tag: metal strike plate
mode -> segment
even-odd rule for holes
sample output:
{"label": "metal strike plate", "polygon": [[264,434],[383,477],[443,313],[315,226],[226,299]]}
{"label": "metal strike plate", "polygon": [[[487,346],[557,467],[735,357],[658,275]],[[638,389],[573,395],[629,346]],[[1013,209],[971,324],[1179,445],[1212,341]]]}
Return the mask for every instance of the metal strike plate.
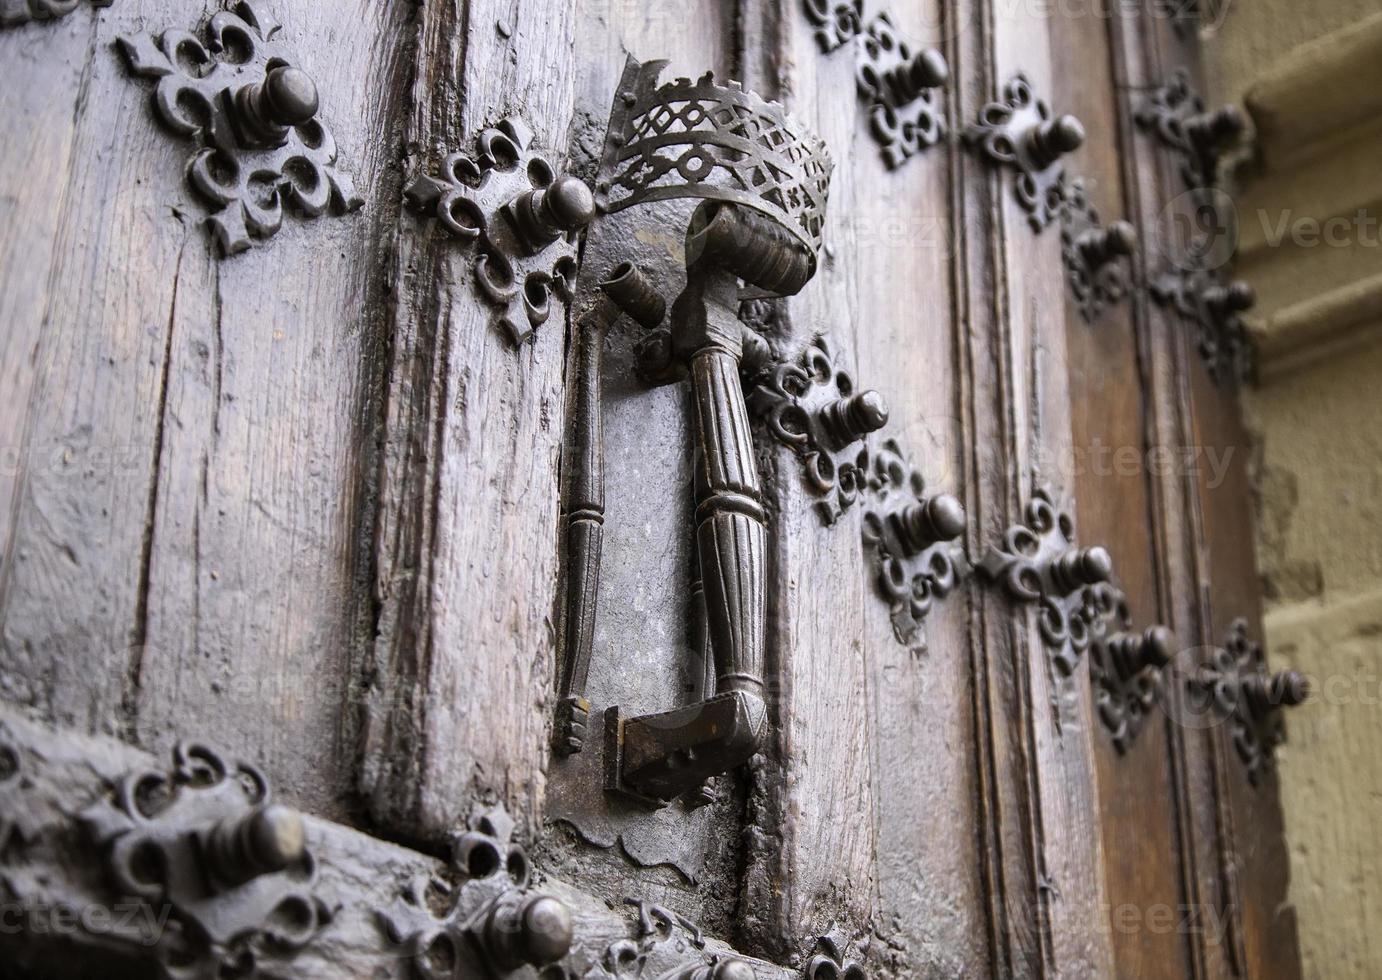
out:
{"label": "metal strike plate", "polygon": [[1084,320],[1091,324],[1098,321],[1108,307],[1117,303],[1127,294],[1129,276],[1124,259],[1132,255],[1136,246],[1136,230],[1127,221],[1115,221],[1106,227],[1101,224],[1097,211],[1090,205],[1082,178],[1076,178],[1068,183],[1068,199],[1061,215],[1062,253],[1071,292]]}
{"label": "metal strike plate", "polygon": [[1192,687],[1208,696],[1213,710],[1230,725],[1231,739],[1251,784],[1259,785],[1262,775],[1274,764],[1274,749],[1286,739],[1281,708],[1301,705],[1309,697],[1310,689],[1306,678],[1294,671],[1283,671],[1273,675],[1268,673],[1262,646],[1249,637],[1247,620],[1239,619],[1232,623],[1223,646],[1215,650],[1208,663],[1202,665],[1189,682]]}
{"label": "metal strike plate", "polygon": [[1254,353],[1250,336],[1239,315],[1255,306],[1255,293],[1247,283],[1236,280],[1223,284],[1215,273],[1179,268],[1162,275],[1151,284],[1150,293],[1155,303],[1171,310],[1191,332],[1201,357],[1211,378],[1218,383],[1230,381],[1240,382],[1250,378],[1254,365]]}
{"label": "metal strike plate", "polygon": [[1140,127],[1151,134],[1165,147],[1180,158],[1179,171],[1188,188],[1195,189],[1214,186],[1217,182],[1221,157],[1239,144],[1246,129],[1246,120],[1238,108],[1231,105],[1206,112],[1204,101],[1192,87],[1188,71],[1179,68],[1165,83],[1153,89],[1148,99],[1135,112],[1135,119]]}
{"label": "metal strike plate", "polygon": [[[67,16],[82,5],[82,0],[0,0],[0,28],[22,25],[31,21],[55,20]],[[114,0],[87,0],[92,8],[110,7]]]}
{"label": "metal strike plate", "polygon": [[129,773],[112,798],[102,799],[81,812],[80,821],[92,843],[101,849],[108,874],[121,894],[145,904],[155,917],[167,910],[180,927],[161,931],[157,953],[166,975],[174,979],[254,974],[258,963],[283,965],[329,926],[335,911],[314,895],[317,870],[300,814],[272,803],[268,781],[258,769],[245,763],[232,763],[209,746],[185,741],[176,748],[171,771],[146,770]]}
{"label": "metal strike plate", "polygon": [[1053,118],[1047,102],[1036,96],[1026,75],[1019,74],[1004,87],[1002,100],[986,104],[978,121],[965,129],[964,140],[990,162],[1013,169],[1016,176],[1014,189],[1033,229],[1040,232],[1064,208],[1068,193],[1062,157],[1084,144],[1084,130],[1078,119],[1068,114]]}
{"label": "metal strike plate", "polygon": [[506,976],[524,967],[539,969],[559,962],[570,950],[574,934],[573,916],[564,901],[531,890],[531,865],[525,850],[511,839],[514,823],[500,806],[471,820],[469,830],[453,837],[449,877],[419,877],[387,908],[378,910],[376,919],[388,938],[412,964],[414,974],[422,980],[452,980],[459,977]]}
{"label": "metal strike plate", "polygon": [[205,42],[184,31],[121,36],[117,42],[132,74],[156,80],[152,101],[157,115],[169,130],[197,145],[187,169],[189,184],[215,211],[208,220],[225,255],[240,253],[278,233],[286,208],[306,218],[354,211],[365,204],[347,173],[336,168],[337,148],[328,126],[318,117],[319,96],[313,80],[295,66],[295,58],[274,39],[281,27],[256,0],[238,0],[233,11],[216,12],[205,27]]}
{"label": "metal strike plate", "polygon": [[551,317],[554,295],[567,303],[572,298],[578,269],[578,236],[595,216],[594,198],[588,186],[573,176],[559,173],[548,157],[535,150],[532,130],[520,119],[513,116],[478,134],[474,155],[457,152],[447,157],[436,176],[421,175],[406,191],[411,207],[437,219],[446,231],[473,252],[473,282],[480,297],[496,311],[496,323],[515,345],[525,342]]}
{"label": "metal strike plate", "polygon": [[1097,622],[1117,610],[1122,594],[1109,583],[1113,570],[1110,555],[1103,547],[1080,548],[1076,544],[1073,518],[1054,504],[1051,492],[1040,488],[1027,507],[1025,522],[1009,527],[1000,545],[991,548],[977,568],[987,580],[1000,585],[1014,602],[1038,606],[1040,632],[1058,672],[1064,677],[1072,676],[1085,650],[1089,647]]}
{"label": "metal strike plate", "polygon": [[1096,711],[1118,752],[1125,754],[1139,734],[1153,708],[1164,695],[1164,675],[1174,653],[1174,637],[1166,627],[1154,626],[1139,634],[1132,631],[1130,617],[1125,599],[1120,593],[1110,613],[1098,622],[1091,648],[1090,671]]}

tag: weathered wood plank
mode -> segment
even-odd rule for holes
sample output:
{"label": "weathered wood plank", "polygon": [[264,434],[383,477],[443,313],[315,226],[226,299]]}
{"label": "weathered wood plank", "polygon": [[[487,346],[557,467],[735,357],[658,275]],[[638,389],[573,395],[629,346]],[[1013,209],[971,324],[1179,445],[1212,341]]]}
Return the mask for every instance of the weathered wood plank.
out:
{"label": "weathered wood plank", "polygon": [[[390,265],[394,292],[389,332],[393,339],[385,416],[374,590],[379,609],[377,639],[371,659],[362,787],[373,818],[401,833],[436,837],[454,825],[476,793],[496,794],[526,829],[535,828],[544,792],[555,639],[553,615],[558,568],[558,467],[562,429],[565,318],[558,309],[532,342],[515,351],[473,290],[467,255],[432,221],[404,218]],[[482,128],[514,113],[522,116],[545,148],[563,147],[572,112],[575,10],[532,0],[432,3],[418,9],[405,171],[437,167],[448,153],[471,148]]]}
{"label": "weathered wood plank", "polygon": [[124,79],[109,11],[82,11],[56,23],[37,23],[0,34],[7,99],[63,101],[29,120],[5,152],[23,151],[34,138],[52,143],[22,169],[5,168],[10,181],[45,172],[50,217],[41,201],[19,200],[27,219],[7,226],[6,247],[25,257],[15,271],[38,261],[25,305],[8,311],[17,346],[6,351],[6,372],[19,371],[16,416],[23,419],[22,452],[43,454],[43,463],[22,469],[5,513],[7,532],[2,605],[7,696],[39,708],[54,721],[86,730],[132,734],[137,696],[131,666],[144,642],[141,611],[147,570],[148,523],[161,422],[164,364],[174,275],[188,233],[171,212],[181,209],[184,150],[158,130],[147,117],[147,93]]}
{"label": "weathered wood plank", "polygon": [[[1107,309],[1098,323],[1086,322],[1073,301],[1066,306],[1074,455],[1063,462],[1071,472],[1082,540],[1107,546],[1114,560],[1117,585],[1127,594],[1134,629],[1139,631],[1157,623],[1182,623],[1166,594],[1175,588],[1162,572],[1171,513],[1152,509],[1164,474],[1155,448],[1180,445],[1179,433],[1162,441],[1151,407],[1167,399],[1168,375],[1152,376],[1151,339],[1146,337],[1147,293],[1133,286],[1124,301]],[[1183,888],[1178,850],[1179,830],[1170,743],[1170,716],[1156,707],[1125,755],[1119,754],[1095,709],[1090,711],[1098,779],[1097,808],[1102,836],[1107,907],[1101,927],[1112,937],[1116,975],[1130,977],[1189,971],[1195,934],[1179,926],[1192,911]],[[1105,16],[1072,16],[1054,36],[1058,60],[1080,58],[1085,69],[1078,74],[1057,73],[1054,103],[1078,116],[1088,134],[1080,162],[1087,197],[1105,226],[1133,215],[1141,232],[1146,229],[1136,190],[1128,188],[1149,165],[1129,131],[1118,125],[1128,107],[1121,104],[1109,47],[1118,11]],[[1144,255],[1160,247],[1146,234],[1138,244]],[[1130,283],[1134,283],[1132,261],[1124,259]],[[1162,927],[1164,916],[1173,917],[1175,928]],[[1176,685],[1175,673],[1167,676],[1168,687]]]}
{"label": "weathered wood plank", "polygon": [[[7,977],[33,978],[61,976],[144,977],[156,975],[155,959],[163,942],[175,942],[178,910],[147,904],[120,893],[107,873],[103,855],[77,821],[80,813],[105,798],[132,772],[166,772],[170,762],[115,740],[56,731],[0,705],[0,740],[5,768],[0,790],[6,802],[7,839],[0,840],[0,893],[5,899],[6,921],[0,942]],[[305,839],[317,872],[310,893],[332,912],[321,930],[294,956],[263,955],[254,975],[285,980],[400,979],[417,975],[412,953],[386,932],[379,913],[393,908],[408,885],[431,880],[456,891],[459,875],[442,861],[305,814]],[[532,890],[558,899],[569,909],[572,926],[571,950],[558,967],[568,975],[612,980],[617,974],[610,949],[634,949],[659,976],[729,958],[743,960],[760,980],[786,980],[796,973],[733,954],[724,943],[701,935],[694,925],[666,918],[667,937],[647,929],[666,912],[632,900],[607,903],[555,878],[537,875]],[[531,980],[539,973],[525,966],[504,975]],[[201,949],[197,936],[186,937],[183,947],[197,953]]]}
{"label": "weathered wood plank", "polygon": [[[290,217],[269,244],[227,259],[213,258],[200,230],[191,236],[173,273],[156,483],[151,492],[148,563],[137,664],[139,742],[154,749],[173,744],[190,720],[241,750],[277,777],[287,797],[326,816],[341,818],[354,788],[355,649],[372,608],[365,588],[375,460],[373,437],[381,381],[385,292],[379,245],[395,227],[402,177],[396,165],[406,11],[360,0],[308,18],[288,11],[276,41],[299,59],[322,93],[321,117],[336,138],[340,162],[371,206],[365,212],[304,222]],[[158,233],[172,238],[179,224],[169,215]]]}

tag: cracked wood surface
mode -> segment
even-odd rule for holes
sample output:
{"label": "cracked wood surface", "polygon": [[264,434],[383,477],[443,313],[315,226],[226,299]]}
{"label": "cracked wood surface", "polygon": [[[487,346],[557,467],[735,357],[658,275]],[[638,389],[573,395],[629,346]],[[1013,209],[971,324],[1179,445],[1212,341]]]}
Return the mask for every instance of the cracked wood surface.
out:
{"label": "cracked wood surface", "polygon": [[[1229,976],[1240,943],[1252,976],[1296,976],[1274,789],[1249,790],[1216,736],[1145,729],[1132,759],[1112,758],[1088,703],[1087,681],[1059,685],[1025,613],[971,583],[936,608],[911,648],[896,643],[853,522],[823,529],[778,449],[770,588],[769,655],[778,675],[774,749],[701,832],[716,856],[699,882],[546,827],[549,716],[558,635],[560,462],[568,353],[562,313],[514,350],[473,293],[466,254],[428,222],[399,212],[403,183],[508,114],[520,111],[546,147],[597,148],[624,52],[675,59],[667,77],[718,68],[787,103],[830,141],[837,167],[821,275],[789,308],[798,343],[825,329],[857,383],[885,394],[895,432],[939,489],[958,493],[971,514],[966,550],[979,555],[1018,515],[1049,461],[1092,439],[1243,445],[1231,398],[1211,388],[1147,310],[1124,308],[1093,328],[1068,311],[1056,229],[1034,238],[1011,194],[1010,177],[943,143],[895,172],[884,172],[854,90],[850,52],[821,56],[797,2],[477,0],[420,4],[352,0],[302,16],[283,8],[284,36],[323,90],[323,111],[369,205],[352,216],[286,224],[268,246],[217,260],[182,172],[188,145],[165,134],[111,46],[117,33],[195,27],[215,3],[124,0],[110,8],[0,33],[0,102],[15,136],[0,143],[0,385],[13,409],[0,418],[0,696],[76,732],[119,736],[161,756],[177,738],[203,733],[266,769],[286,800],[318,815],[432,847],[484,800],[505,803],[600,931],[623,928],[602,909],[632,893],[663,901],[752,953],[798,963],[827,929],[867,942],[874,975]],[[1152,27],[1091,16],[1069,32],[1051,18],[977,2],[945,13],[896,11],[902,30],[941,47],[952,65],[951,123],[961,129],[1017,70],[1094,132],[1073,171],[1104,177],[1096,202],[1108,221],[1140,190],[1141,222],[1155,221],[1166,188],[1125,156],[1150,152],[1127,135],[1119,57],[1149,75],[1189,57]],[[674,502],[689,488],[678,390],[645,391],[624,373],[607,384],[611,523],[596,658],[638,655],[604,669],[633,699],[674,699],[683,680],[681,584],[690,537]],[[1217,642],[1227,620],[1256,609],[1245,481],[1237,469],[1226,488],[1068,479],[1082,542],[1109,544],[1140,618],[1165,615],[1199,642]],[[1177,902],[1240,908],[1225,944],[1166,934],[1109,935],[1109,907]],[[359,854],[404,864],[431,860],[356,836]],[[345,848],[342,874],[365,880],[364,859]],[[641,246],[675,253],[680,240],[653,236]]]}

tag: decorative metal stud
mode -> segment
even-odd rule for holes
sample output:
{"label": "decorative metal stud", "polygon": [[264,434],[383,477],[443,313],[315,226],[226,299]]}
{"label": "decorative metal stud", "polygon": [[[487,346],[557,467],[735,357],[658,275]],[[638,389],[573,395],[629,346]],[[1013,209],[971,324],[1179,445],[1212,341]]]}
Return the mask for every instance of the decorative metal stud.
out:
{"label": "decorative metal stud", "polygon": [[269,785],[261,771],[245,763],[231,764],[213,749],[197,743],[182,743],[175,751],[172,772],[140,771],[127,776],[112,799],[104,799],[82,812],[81,821],[94,844],[102,849],[109,874],[122,895],[147,903],[154,915],[168,909],[182,927],[162,932],[157,954],[165,974],[172,979],[254,975],[261,960],[283,964],[317,936],[333,918],[334,912],[312,893],[317,873],[300,814],[271,802]]}
{"label": "decorative metal stud", "polygon": [[803,980],[867,980],[868,975],[862,965],[848,956],[845,946],[838,937],[832,935],[819,938],[813,955],[809,958],[802,972]]}
{"label": "decorative metal stud", "polygon": [[826,338],[818,338],[794,361],[776,362],[760,375],[749,394],[749,407],[764,420],[775,440],[791,449],[800,459],[807,490],[820,498],[814,508],[824,524],[835,524],[858,500],[867,487],[868,451],[863,438],[885,426],[889,415],[883,399],[876,391],[857,391],[849,374],[835,367]]}
{"label": "decorative metal stud", "polygon": [[1126,221],[1115,221],[1106,227],[1102,226],[1097,211],[1090,205],[1082,179],[1076,178],[1068,183],[1068,201],[1062,213],[1062,250],[1069,284],[1082,316],[1089,323],[1097,322],[1107,307],[1120,301],[1127,291],[1128,279],[1124,264],[1118,260],[1132,255],[1136,245],[1136,230]]}
{"label": "decorative metal stud", "polygon": [[541,968],[565,958],[573,939],[573,922],[569,908],[559,899],[529,891],[531,867],[525,849],[511,841],[513,822],[502,808],[496,808],[472,821],[470,830],[453,838],[451,864],[454,881],[422,877],[387,909],[377,912],[378,921],[391,941],[398,945],[420,980],[455,980],[483,976],[505,976],[523,967]]}
{"label": "decorative metal stud", "polygon": [[12,846],[21,846],[32,841],[37,834],[26,815],[28,811],[22,804],[22,796],[28,787],[29,778],[25,771],[25,761],[23,752],[10,731],[4,724],[0,722],[0,861],[6,856]]}
{"label": "decorative metal stud", "polygon": [[[0,0],[0,27],[17,26],[31,21],[54,20],[67,16],[81,6],[81,0]],[[89,0],[90,6],[99,8],[110,6],[114,0]]]}
{"label": "decorative metal stud", "polygon": [[336,169],[337,148],[329,130],[317,116],[318,94],[313,82],[273,40],[280,27],[256,0],[239,0],[234,10],[215,13],[206,28],[206,45],[182,30],[120,37],[117,43],[134,75],[157,79],[153,101],[157,115],[170,130],[199,144],[188,166],[188,179],[195,191],[218,210],[208,220],[224,253],[239,253],[279,232],[285,204],[306,218],[352,211],[364,205],[348,174]]}
{"label": "decorative metal stud", "polygon": [[1013,526],[1005,533],[1002,544],[991,548],[978,567],[980,574],[1003,587],[1013,601],[1038,605],[1040,631],[1058,671],[1064,676],[1072,675],[1091,640],[1094,624],[1117,608],[1121,593],[1108,583],[1113,571],[1109,554],[1103,547],[1077,548],[1073,518],[1066,511],[1058,510],[1049,491],[1038,489],[1027,509],[1025,522]]}
{"label": "decorative metal stud", "polygon": [[949,594],[957,582],[965,560],[953,543],[966,529],[966,514],[958,499],[948,494],[928,494],[923,477],[906,459],[896,441],[889,438],[872,458],[868,473],[869,496],[864,522],[864,539],[874,555],[876,565],[875,584],[881,597],[890,604],[894,633],[900,643],[912,642],[935,601]]}
{"label": "decorative metal stud", "polygon": [[1247,620],[1240,619],[1233,622],[1223,647],[1216,649],[1210,661],[1201,667],[1190,683],[1211,696],[1214,708],[1230,723],[1233,745],[1246,768],[1249,781],[1257,786],[1262,774],[1273,765],[1273,750],[1286,739],[1281,708],[1301,705],[1310,695],[1308,680],[1295,671],[1285,671],[1272,675],[1268,674],[1262,646],[1249,638]]}
{"label": "decorative metal stud", "polygon": [[829,53],[843,46],[858,36],[863,31],[863,0],[804,0],[804,6],[808,18],[816,28],[815,36],[822,53]]}
{"label": "decorative metal stud", "polygon": [[1175,639],[1171,632],[1163,626],[1154,626],[1139,634],[1130,630],[1130,618],[1124,597],[1119,593],[1112,610],[1098,625],[1092,645],[1090,667],[1096,709],[1118,752],[1125,753],[1138,735],[1156,702],[1162,695],[1164,671],[1173,657]]}
{"label": "decorative metal stud", "polygon": [[475,251],[474,282],[481,296],[499,311],[497,321],[512,342],[519,345],[532,337],[534,330],[550,318],[553,292],[565,302],[572,298],[577,270],[577,237],[595,215],[595,201],[588,186],[573,175],[559,175],[547,158],[533,150],[533,133],[520,118],[509,118],[479,134],[475,157],[457,152],[447,158],[438,177],[421,176],[407,189],[407,199],[414,208],[435,216],[450,234]]}
{"label": "decorative metal stud", "polygon": [[814,506],[824,525],[834,525],[861,499],[866,502],[862,538],[876,560],[878,593],[890,605],[895,634],[901,643],[911,643],[935,600],[949,594],[958,579],[963,558],[951,543],[964,532],[966,518],[960,502],[948,494],[927,495],[921,474],[909,464],[896,440],[889,439],[875,452],[867,438],[888,423],[886,403],[876,391],[857,391],[851,376],[835,367],[826,339],[818,338],[794,361],[771,363],[758,377],[749,397],[750,407],[765,421],[770,433],[799,457],[807,490],[821,498]]}
{"label": "decorative metal stud", "polygon": [[735,956],[712,952],[700,928],[679,913],[643,900],[627,899],[624,903],[636,909],[633,938],[616,940],[607,947],[600,962],[581,976],[590,980],[632,980],[657,977],[666,980],[753,980],[758,975],[750,962]]}
{"label": "decorative metal stud", "polygon": [[1158,305],[1170,308],[1193,333],[1198,350],[1212,379],[1218,382],[1246,380],[1252,373],[1254,359],[1251,339],[1240,315],[1255,306],[1255,293],[1249,284],[1237,280],[1223,284],[1211,273],[1195,270],[1177,269],[1160,277],[1150,285],[1150,293]]}
{"label": "decorative metal stud", "polygon": [[1230,105],[1206,112],[1204,101],[1191,86],[1189,72],[1178,68],[1164,84],[1154,89],[1146,102],[1135,111],[1135,119],[1140,126],[1181,158],[1180,173],[1187,186],[1192,189],[1215,186],[1217,180],[1220,157],[1240,142],[1246,127],[1245,117],[1237,107]]}
{"label": "decorative metal stud", "polygon": [[885,162],[890,169],[896,169],[927,147],[936,144],[946,134],[946,124],[937,92],[949,79],[948,65],[939,51],[931,48],[919,49],[902,38],[887,13],[880,13],[869,22],[867,29],[856,37],[856,78],[860,96],[868,107],[871,133],[881,149]]}
{"label": "decorative metal stud", "polygon": [[1085,137],[1083,126],[1075,116],[1065,115],[1053,118],[1048,103],[1036,96],[1026,75],[1018,74],[1004,88],[1002,100],[987,104],[981,112],[980,121],[966,128],[964,140],[993,162],[1010,167],[1017,173],[1015,191],[1033,229],[1040,232],[1062,209],[1067,199],[1067,186],[1061,158],[1081,146]]}
{"label": "decorative metal stud", "polygon": [[1192,35],[1198,29],[1200,22],[1200,0],[1155,0],[1155,7],[1160,16],[1170,19],[1175,33],[1178,37],[1184,38]]}

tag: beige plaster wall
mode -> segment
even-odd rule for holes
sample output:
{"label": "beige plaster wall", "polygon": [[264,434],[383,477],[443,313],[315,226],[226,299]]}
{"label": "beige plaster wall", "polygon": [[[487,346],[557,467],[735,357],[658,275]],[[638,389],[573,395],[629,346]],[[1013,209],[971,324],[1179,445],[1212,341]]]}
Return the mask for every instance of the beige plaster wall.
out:
{"label": "beige plaster wall", "polygon": [[1354,216],[1382,217],[1382,119],[1371,102],[1382,89],[1382,0],[1232,0],[1220,27],[1204,39],[1213,103],[1246,101],[1263,131],[1263,153],[1255,173],[1235,193],[1243,235],[1236,273],[1254,284],[1261,301],[1251,320],[1261,344],[1261,377],[1243,398],[1258,441],[1256,458],[1259,568],[1267,601],[1266,638],[1273,669],[1293,667],[1310,675],[1315,690],[1310,702],[1288,715],[1289,742],[1278,751],[1292,864],[1291,900],[1297,908],[1305,975],[1310,980],[1377,980],[1382,974],[1382,554],[1382,242],[1357,224],[1328,244],[1322,240],[1266,242],[1260,224]]}

